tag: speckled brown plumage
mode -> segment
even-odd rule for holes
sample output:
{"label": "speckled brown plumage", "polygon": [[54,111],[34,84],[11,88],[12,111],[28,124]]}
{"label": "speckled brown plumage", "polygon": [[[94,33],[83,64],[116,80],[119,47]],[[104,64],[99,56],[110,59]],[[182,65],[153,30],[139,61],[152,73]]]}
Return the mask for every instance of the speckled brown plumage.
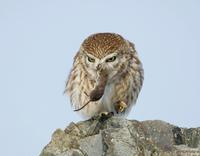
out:
{"label": "speckled brown plumage", "polygon": [[[83,41],[79,50],[74,59],[73,67],[70,73],[66,86],[66,93],[69,95],[73,108],[79,112],[82,116],[86,118],[90,118],[102,112],[112,112],[116,115],[121,116],[126,116],[130,111],[133,105],[135,104],[142,86],[144,76],[142,64],[135,49],[134,44],[125,39],[121,36],[117,34],[113,33],[98,33],[90,36]],[[126,106],[121,111],[116,109],[120,108],[120,103]],[[106,71],[106,78],[104,75]],[[88,104],[84,106],[87,102]]]}
{"label": "speckled brown plumage", "polygon": [[118,35],[119,34],[109,33],[99,33],[90,36],[85,40],[84,41],[82,45],[83,49],[92,55],[93,55],[98,58],[102,58],[107,55],[119,49],[125,45],[125,41],[122,36]]}

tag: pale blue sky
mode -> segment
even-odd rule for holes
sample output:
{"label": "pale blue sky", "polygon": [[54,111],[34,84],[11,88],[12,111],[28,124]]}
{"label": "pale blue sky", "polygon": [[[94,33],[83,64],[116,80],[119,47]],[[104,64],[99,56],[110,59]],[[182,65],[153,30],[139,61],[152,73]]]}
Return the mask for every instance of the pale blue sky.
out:
{"label": "pale blue sky", "polygon": [[76,122],[82,119],[70,109],[69,99],[62,95],[64,88],[66,78],[72,65],[73,58],[84,38],[93,33],[100,32],[116,32],[135,43],[138,52],[144,66],[145,74],[144,84],[136,106],[129,116],[130,119],[145,120],[157,119],[164,120],[173,124],[186,127],[196,127],[200,126],[200,60],[200,2],[197,0],[168,0],[164,1],[158,0],[153,0],[149,1],[139,0],[62,0],[23,0],[0,0],[0,70],[1,74],[0,79],[0,103],[1,107],[0,112],[0,144],[2,156],[34,156],[38,155],[42,149],[50,140],[51,135],[56,128],[64,128],[72,121]]}

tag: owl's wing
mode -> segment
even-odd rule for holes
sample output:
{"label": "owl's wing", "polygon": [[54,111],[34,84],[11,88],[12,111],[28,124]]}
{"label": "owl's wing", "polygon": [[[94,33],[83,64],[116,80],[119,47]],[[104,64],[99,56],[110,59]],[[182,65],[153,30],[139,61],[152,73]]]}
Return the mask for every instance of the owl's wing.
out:
{"label": "owl's wing", "polygon": [[79,55],[79,51],[78,51],[75,56],[74,59],[73,66],[70,72],[66,81],[65,90],[64,89],[64,94],[69,94],[70,91],[73,84],[74,79],[75,81],[76,76],[75,71],[77,58]]}

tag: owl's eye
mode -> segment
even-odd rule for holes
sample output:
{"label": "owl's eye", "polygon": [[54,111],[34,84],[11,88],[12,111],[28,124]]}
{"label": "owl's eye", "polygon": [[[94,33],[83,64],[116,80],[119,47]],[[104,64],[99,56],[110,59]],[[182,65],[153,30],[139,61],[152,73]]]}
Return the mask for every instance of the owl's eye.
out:
{"label": "owl's eye", "polygon": [[88,56],[87,59],[88,57],[88,61],[94,63],[95,61],[95,59]]}
{"label": "owl's eye", "polygon": [[106,62],[112,62],[116,60],[116,56],[114,56],[112,57],[107,59]]}

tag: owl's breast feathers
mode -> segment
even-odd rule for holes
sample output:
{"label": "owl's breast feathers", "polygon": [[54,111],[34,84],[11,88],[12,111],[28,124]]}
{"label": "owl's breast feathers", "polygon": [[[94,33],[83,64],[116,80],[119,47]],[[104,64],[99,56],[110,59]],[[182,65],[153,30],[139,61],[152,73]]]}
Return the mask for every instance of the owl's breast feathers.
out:
{"label": "owl's breast feathers", "polygon": [[[105,110],[110,111],[112,111],[115,106],[116,102],[122,101],[126,103],[127,105],[127,111],[131,110],[132,105],[136,102],[138,95],[142,85],[143,79],[143,69],[141,68],[140,61],[137,61],[137,59],[133,59],[129,64],[128,68],[123,73],[113,80],[107,82],[104,89],[103,96],[101,100],[95,102],[98,106],[98,104],[103,105]],[[72,105],[73,105],[75,109],[77,109],[81,107],[89,100],[90,100],[90,94],[94,89],[97,84],[95,80],[91,80],[83,69],[81,69],[82,67],[80,66],[71,71],[71,75],[67,84],[68,92],[70,96]],[[83,109],[86,109],[92,105],[95,107],[95,104],[91,103],[85,108]]]}

